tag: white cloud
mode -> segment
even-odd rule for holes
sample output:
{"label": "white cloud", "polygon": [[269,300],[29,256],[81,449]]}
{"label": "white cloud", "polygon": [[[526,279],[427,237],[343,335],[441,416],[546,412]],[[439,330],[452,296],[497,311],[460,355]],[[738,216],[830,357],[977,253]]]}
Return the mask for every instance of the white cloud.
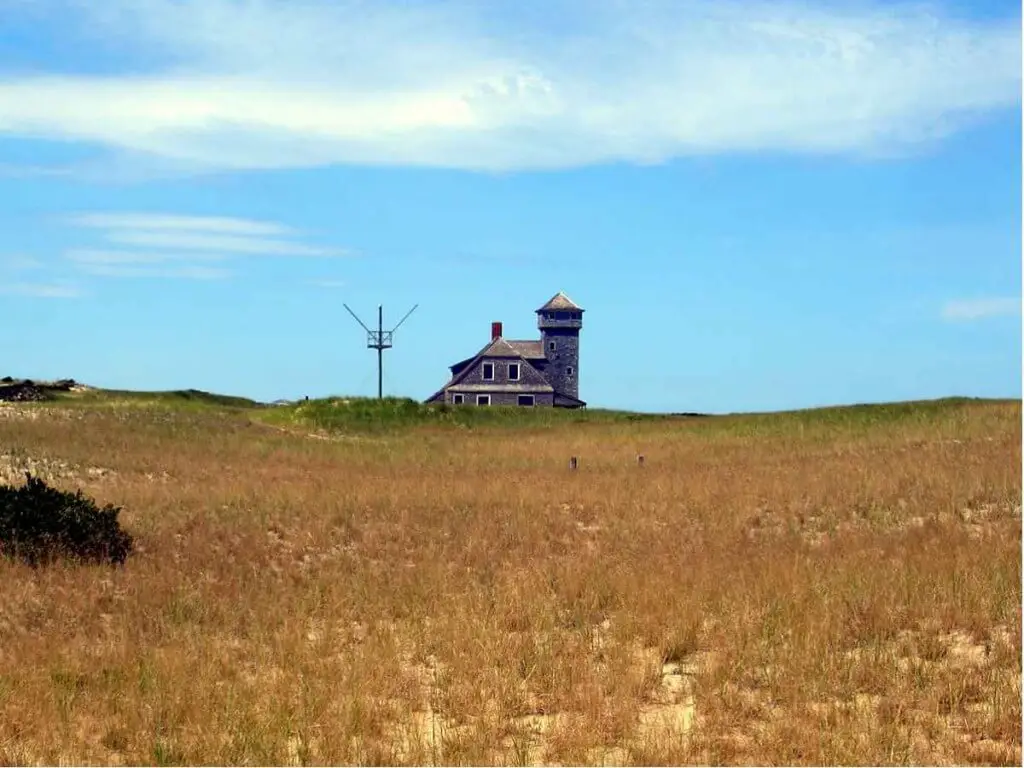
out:
{"label": "white cloud", "polygon": [[238,1],[107,0],[73,3],[75,21],[105,40],[146,56],[146,71],[104,76],[81,74],[8,75],[0,86],[0,133],[93,144],[199,170],[299,167],[339,163],[425,165],[469,169],[555,168],[614,161],[655,162],[683,155],[764,150],[821,153],[876,154],[912,149],[941,138],[994,110],[1020,103],[1020,20],[970,21],[921,6],[885,2],[822,5],[805,0],[652,0],[648,2],[556,0],[543,5],[474,3],[416,4],[346,2],[342,0]]}
{"label": "white cloud", "polygon": [[287,234],[295,231],[276,222],[156,213],[93,212],[70,216],[65,220],[74,225],[99,230],[104,241],[132,248],[76,247],[63,251],[64,260],[73,263],[79,272],[99,277],[120,278],[153,278],[207,280],[226,279],[234,274],[230,269],[209,266],[209,262],[254,255],[270,257],[333,256],[347,255],[345,251],[308,245],[290,240],[259,236],[263,234]]}
{"label": "white cloud", "polygon": [[275,222],[223,217],[190,216],[144,213],[110,212],[82,214],[70,217],[70,222],[81,226],[112,230],[127,229],[131,230],[186,231],[208,232],[222,234],[248,236],[281,235],[290,233],[291,229]]}
{"label": "white cloud", "polygon": [[170,278],[208,280],[224,279],[231,276],[232,272],[224,268],[182,263],[183,259],[193,259],[204,256],[209,259],[221,259],[221,255],[189,253],[185,255],[169,252],[151,252],[72,249],[64,253],[65,259],[74,262],[79,272],[101,277],[136,278]]}
{"label": "white cloud", "polygon": [[82,296],[83,292],[78,286],[68,283],[6,282],[0,280],[0,294],[15,295],[42,298],[76,298]]}
{"label": "white cloud", "polygon": [[88,274],[104,277],[127,278],[146,278],[208,280],[218,280],[230,277],[233,273],[227,269],[188,265],[160,267],[117,264],[86,263],[79,266],[80,270]]}
{"label": "white cloud", "polygon": [[72,249],[64,253],[65,258],[76,263],[95,265],[127,265],[150,264],[164,262],[171,258],[169,254],[154,253],[81,249]]}
{"label": "white cloud", "polygon": [[107,234],[107,239],[116,243],[134,246],[215,252],[222,252],[253,255],[309,256],[313,257],[344,255],[344,251],[326,248],[310,246],[283,240],[225,235],[215,235],[187,232],[131,231],[112,231]]}
{"label": "white cloud", "polygon": [[991,297],[987,298],[948,301],[943,308],[942,315],[946,320],[974,320],[997,316],[1012,316],[1021,314],[1021,299],[1013,297]]}

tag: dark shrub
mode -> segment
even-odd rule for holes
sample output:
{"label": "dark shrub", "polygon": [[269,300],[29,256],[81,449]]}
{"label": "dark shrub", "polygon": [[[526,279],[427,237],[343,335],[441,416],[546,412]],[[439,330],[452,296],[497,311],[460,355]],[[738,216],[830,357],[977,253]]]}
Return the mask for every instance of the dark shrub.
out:
{"label": "dark shrub", "polygon": [[26,473],[27,482],[22,486],[0,485],[0,556],[19,559],[34,566],[61,558],[75,561],[118,564],[124,563],[133,546],[133,537],[121,528],[117,518],[121,508],[108,505],[101,508],[79,491],[72,493],[47,486],[45,482]]}

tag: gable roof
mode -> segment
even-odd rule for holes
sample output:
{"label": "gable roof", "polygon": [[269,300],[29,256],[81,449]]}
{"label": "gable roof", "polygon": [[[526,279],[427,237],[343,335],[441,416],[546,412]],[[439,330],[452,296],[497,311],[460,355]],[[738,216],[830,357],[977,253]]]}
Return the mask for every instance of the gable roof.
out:
{"label": "gable roof", "polygon": [[[486,357],[498,357],[519,359],[525,365],[536,370],[529,360],[544,358],[543,349],[540,341],[507,341],[500,336],[492,340],[473,356],[450,367],[453,373],[448,382],[437,392],[429,398],[428,402],[436,399],[446,390],[456,385],[465,378],[479,360]],[[501,389],[503,385],[490,385],[488,389],[496,390]],[[540,391],[553,391],[553,388],[548,388]],[[545,378],[542,372],[538,371],[541,376]],[[536,345],[536,351],[531,345]],[[534,355],[535,350],[538,354]]]}
{"label": "gable roof", "polygon": [[476,357],[521,357],[520,353],[507,341],[501,337],[497,337],[490,342]]}
{"label": "gable roof", "polygon": [[575,303],[563,292],[560,291],[547,302],[537,310],[537,312],[551,310],[583,310]]}
{"label": "gable roof", "polygon": [[542,341],[538,340],[507,340],[500,338],[491,341],[484,348],[473,355],[458,362],[448,367],[454,376],[471,364],[480,356],[509,357],[521,357],[528,360],[545,360]]}

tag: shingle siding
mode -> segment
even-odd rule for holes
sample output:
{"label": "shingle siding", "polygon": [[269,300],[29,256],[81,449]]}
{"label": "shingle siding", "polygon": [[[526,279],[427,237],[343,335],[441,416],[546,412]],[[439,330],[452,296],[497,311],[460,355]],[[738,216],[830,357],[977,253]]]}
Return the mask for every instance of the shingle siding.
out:
{"label": "shingle siding", "polygon": [[[544,375],[556,391],[564,393],[575,398],[579,398],[579,333],[578,329],[554,328],[542,328],[542,338],[545,352],[547,356],[547,363]],[[550,346],[553,342],[556,348],[552,351]]]}
{"label": "shingle siding", "polygon": [[[508,391],[475,391],[471,392],[462,392],[465,399],[463,405],[468,406],[476,406],[478,394],[488,394],[491,399],[490,405],[495,407],[502,406],[518,406],[518,399],[520,394],[531,394],[534,399],[534,407],[552,407],[554,403],[554,392],[519,393]],[[453,395],[461,393],[457,387],[447,391],[444,402],[452,404]]]}

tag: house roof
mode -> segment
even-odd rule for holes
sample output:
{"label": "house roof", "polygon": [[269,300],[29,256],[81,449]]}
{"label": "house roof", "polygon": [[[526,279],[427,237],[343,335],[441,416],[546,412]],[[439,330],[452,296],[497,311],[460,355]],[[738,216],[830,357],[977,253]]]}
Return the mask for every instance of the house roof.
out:
{"label": "house roof", "polygon": [[460,371],[482,356],[505,357],[522,357],[526,359],[544,359],[542,341],[522,340],[506,340],[500,337],[491,341],[477,353],[448,367],[454,372]]}
{"label": "house roof", "polygon": [[565,393],[556,391],[554,394],[554,401],[555,405],[567,405],[586,406],[586,402],[576,397],[574,397]]}
{"label": "house roof", "polygon": [[521,355],[510,343],[501,337],[494,339],[482,350],[478,353],[476,357],[486,356],[487,357],[520,357]]}
{"label": "house roof", "polygon": [[540,360],[545,358],[543,347],[543,342],[539,340],[508,340],[507,343],[517,354],[527,359],[536,359]]}
{"label": "house roof", "polygon": [[575,303],[563,292],[559,291],[546,303],[537,310],[537,312],[551,310],[582,310],[582,308]]}
{"label": "house roof", "polygon": [[[452,375],[447,383],[437,392],[429,398],[427,402],[437,399],[446,390],[457,386],[465,377],[474,364],[483,357],[500,357],[520,359],[525,365],[533,367],[528,360],[544,358],[541,342],[523,341],[507,341],[501,337],[492,340],[473,356],[451,366]],[[513,384],[506,387],[502,385],[487,385],[486,390],[501,391],[516,391]],[[528,345],[535,345],[538,355],[533,355],[533,347]],[[555,391],[549,387],[540,391]],[[468,387],[457,387],[462,390]],[[532,353],[527,355],[524,351]]]}

